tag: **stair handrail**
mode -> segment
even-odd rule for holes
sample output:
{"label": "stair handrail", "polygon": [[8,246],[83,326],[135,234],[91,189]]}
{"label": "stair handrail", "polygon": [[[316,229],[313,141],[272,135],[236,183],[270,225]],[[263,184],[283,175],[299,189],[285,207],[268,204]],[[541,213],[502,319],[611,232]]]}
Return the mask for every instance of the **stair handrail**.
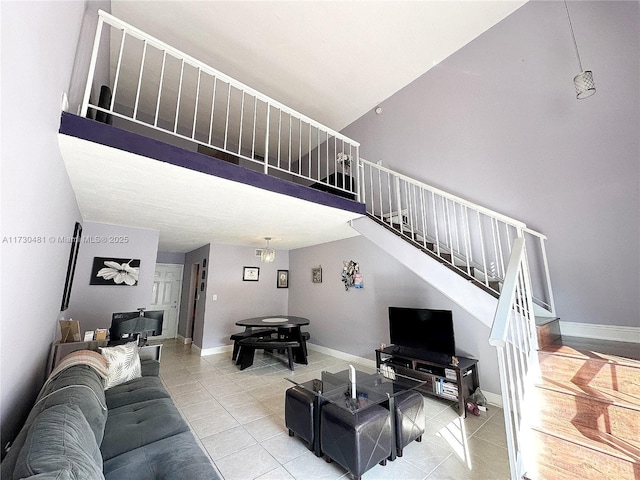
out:
{"label": "stair handrail", "polygon": [[527,407],[534,381],[539,375],[539,367],[537,353],[538,346],[535,325],[535,318],[524,238],[516,238],[513,245],[501,296],[498,303],[489,339],[489,343],[496,348],[498,360],[509,461],[512,480],[521,480],[531,464],[527,454],[530,449],[526,446],[526,430],[529,424],[528,413],[531,409]]}
{"label": "stair handrail", "polygon": [[[379,170],[405,181],[420,186],[433,192],[438,195],[446,198],[490,216],[521,229],[527,228],[525,223],[470,201],[462,197],[455,195],[433,186],[378,164],[372,162],[360,157],[360,161],[361,167],[368,167]],[[365,192],[364,171],[359,174],[361,179],[360,192],[360,200],[363,204],[366,197]]]}
{"label": "stair handrail", "polygon": [[496,296],[500,294],[499,284],[503,282],[511,246],[514,238],[529,237],[534,254],[532,259],[536,262],[534,292],[534,301],[542,316],[556,316],[545,246],[546,236],[527,227],[525,223],[378,164],[360,158],[358,172],[358,200],[365,204],[369,215],[397,230],[409,240],[424,250],[429,249],[451,267],[481,285]]}
{"label": "stair handrail", "polygon": [[[268,175],[271,170],[281,172],[306,184],[321,183],[354,195],[357,189],[356,166],[358,162],[360,144],[341,133],[289,107],[104,11],[99,9],[96,32],[82,101],[78,110],[79,115],[86,116],[88,112],[99,112],[145,126],[245,160],[248,165],[257,165]],[[111,41],[115,30],[122,32],[119,48],[115,45],[113,60],[115,64],[111,100],[107,106],[91,100],[92,93],[98,86],[94,85],[98,57],[106,47],[102,46],[105,26],[111,27]],[[120,82],[125,48],[125,39],[133,39],[141,44],[142,54],[139,63],[132,63],[131,67],[136,73],[130,77],[136,90],[125,109],[116,110],[118,89],[126,81]],[[165,62],[174,59],[182,64],[176,98],[171,91],[169,96],[175,107],[175,118],[160,118],[159,114],[165,86]],[[158,81],[146,78],[145,63],[155,49],[163,59]],[[141,114],[141,89],[157,92],[156,108]],[[214,111],[224,119],[224,138],[214,142]],[[182,78],[187,66],[197,71],[197,85],[189,90]],[[208,81],[213,83],[213,97],[208,105],[199,97]],[[222,84],[227,85],[226,110],[216,98],[216,85],[222,90],[221,95],[225,96]],[[179,123],[183,110],[187,113],[187,122]],[[231,90],[242,98],[231,101]],[[210,122],[198,121],[199,115]]]}

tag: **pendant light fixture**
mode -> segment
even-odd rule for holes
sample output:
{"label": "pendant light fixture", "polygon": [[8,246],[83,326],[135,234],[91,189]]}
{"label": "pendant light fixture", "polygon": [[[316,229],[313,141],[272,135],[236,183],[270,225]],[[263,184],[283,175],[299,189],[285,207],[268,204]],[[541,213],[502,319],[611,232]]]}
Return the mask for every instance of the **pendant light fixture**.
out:
{"label": "pendant light fixture", "polygon": [[264,237],[267,242],[267,244],[266,248],[262,249],[260,256],[262,262],[268,263],[272,263],[275,259],[275,250],[271,248],[270,247],[269,242],[271,239],[271,237]]}
{"label": "pendant light fixture", "polygon": [[574,83],[576,91],[576,99],[584,99],[589,97],[596,93],[596,90],[592,71],[586,71],[583,69],[572,25],[566,0],[564,2],[573,42],[579,66],[581,73],[580,73],[574,77]]}

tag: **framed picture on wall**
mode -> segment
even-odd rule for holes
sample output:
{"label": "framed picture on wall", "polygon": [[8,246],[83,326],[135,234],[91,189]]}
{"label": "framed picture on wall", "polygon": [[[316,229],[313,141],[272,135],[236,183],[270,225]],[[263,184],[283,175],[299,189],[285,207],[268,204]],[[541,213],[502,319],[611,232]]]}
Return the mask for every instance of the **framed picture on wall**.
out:
{"label": "framed picture on wall", "polygon": [[79,247],[81,241],[82,227],[80,223],[76,222],[75,224],[73,236],[71,240],[71,248],[68,262],[68,266],[65,283],[61,305],[61,311],[65,311],[69,307],[70,295],[76,266]]}
{"label": "framed picture on wall", "polygon": [[288,288],[288,279],[289,271],[287,270],[277,270],[277,288]]}
{"label": "framed picture on wall", "polygon": [[90,285],[112,285],[133,286],[137,286],[140,268],[140,259],[115,258],[109,257],[94,257],[90,281]]}
{"label": "framed picture on wall", "polygon": [[312,283],[322,283],[322,270],[321,266],[316,268],[312,268]]}
{"label": "framed picture on wall", "polygon": [[258,267],[249,267],[245,266],[244,268],[243,266],[243,281],[259,281],[259,274],[260,268]]}

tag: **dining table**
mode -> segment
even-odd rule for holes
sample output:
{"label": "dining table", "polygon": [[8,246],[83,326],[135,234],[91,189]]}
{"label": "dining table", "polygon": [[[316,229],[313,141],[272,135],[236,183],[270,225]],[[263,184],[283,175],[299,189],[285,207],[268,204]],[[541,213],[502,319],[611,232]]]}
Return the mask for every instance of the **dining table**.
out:
{"label": "dining table", "polygon": [[294,362],[302,364],[307,364],[307,351],[305,338],[302,334],[301,327],[311,324],[309,319],[297,316],[281,315],[267,315],[269,316],[252,317],[235,322],[236,325],[245,327],[245,331],[250,331],[254,328],[274,328],[278,330],[278,335],[292,340],[300,342],[300,347],[293,348],[294,358]]}

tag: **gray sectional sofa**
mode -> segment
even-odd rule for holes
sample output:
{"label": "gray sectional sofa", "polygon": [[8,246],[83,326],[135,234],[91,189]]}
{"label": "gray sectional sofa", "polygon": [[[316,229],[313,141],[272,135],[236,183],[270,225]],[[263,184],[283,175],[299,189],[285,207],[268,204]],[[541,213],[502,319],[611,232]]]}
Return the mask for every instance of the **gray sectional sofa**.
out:
{"label": "gray sectional sofa", "polygon": [[88,365],[74,365],[64,370],[45,384],[21,431],[0,467],[2,480],[14,480],[22,478],[49,479],[166,480],[184,479],[195,480],[220,479],[219,475],[208,457],[200,447],[163,385],[158,375],[159,363],[154,360],[142,360],[142,376],[104,391],[102,377]]}

